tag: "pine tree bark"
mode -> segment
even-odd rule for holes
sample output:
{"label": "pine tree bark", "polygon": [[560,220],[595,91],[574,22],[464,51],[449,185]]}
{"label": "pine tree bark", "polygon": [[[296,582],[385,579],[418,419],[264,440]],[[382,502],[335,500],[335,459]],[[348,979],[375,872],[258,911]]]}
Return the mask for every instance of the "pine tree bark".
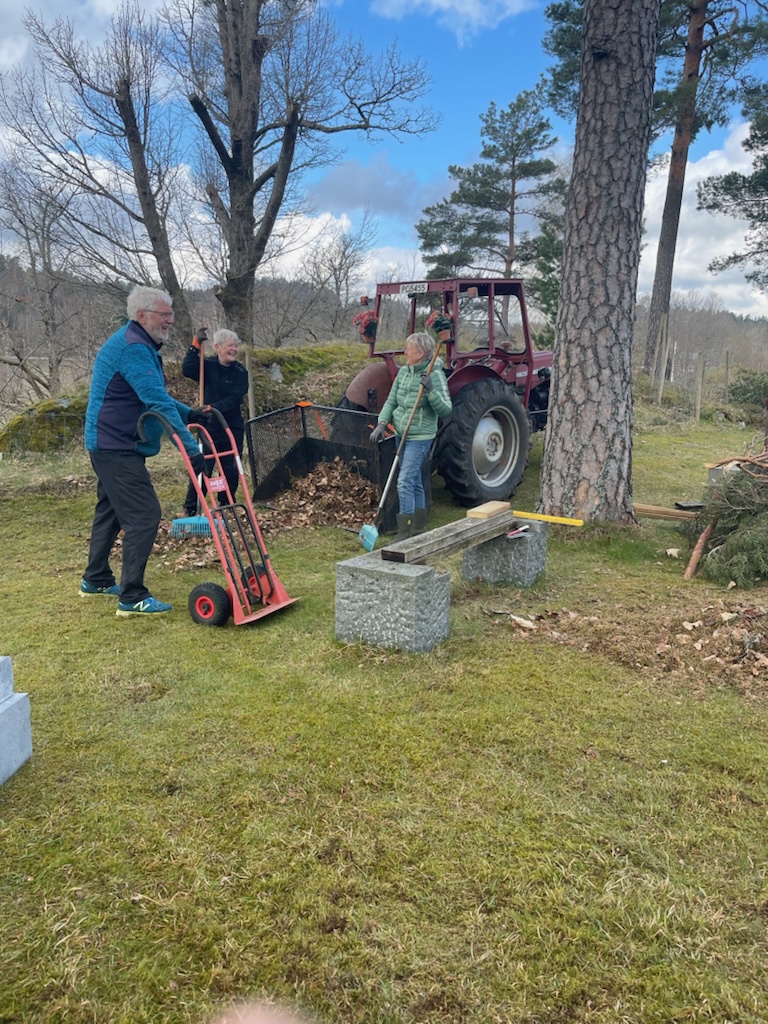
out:
{"label": "pine tree bark", "polygon": [[702,58],[705,47],[704,35],[707,22],[708,0],[694,0],[690,5],[688,36],[683,72],[683,97],[675,126],[663,213],[661,222],[652,294],[649,310],[644,369],[652,375],[658,368],[664,375],[667,369],[654,364],[654,357],[659,358],[656,344],[663,316],[669,312],[676,248],[682,204],[688,155],[694,132],[697,96]]}
{"label": "pine tree bark", "polygon": [[631,521],[632,338],[659,17],[659,0],[585,0],[579,101],[572,179],[565,220],[564,261],[554,351],[552,394],[542,470],[542,512],[594,520]]}

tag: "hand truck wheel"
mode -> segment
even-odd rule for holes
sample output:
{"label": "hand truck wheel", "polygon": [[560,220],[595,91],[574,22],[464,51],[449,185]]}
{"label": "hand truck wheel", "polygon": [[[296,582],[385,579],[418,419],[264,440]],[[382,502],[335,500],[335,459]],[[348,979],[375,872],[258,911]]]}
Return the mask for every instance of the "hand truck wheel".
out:
{"label": "hand truck wheel", "polygon": [[206,582],[195,587],[190,594],[188,604],[188,609],[193,620],[199,624],[215,626],[225,626],[232,613],[232,608],[229,594],[226,589],[216,583]]}

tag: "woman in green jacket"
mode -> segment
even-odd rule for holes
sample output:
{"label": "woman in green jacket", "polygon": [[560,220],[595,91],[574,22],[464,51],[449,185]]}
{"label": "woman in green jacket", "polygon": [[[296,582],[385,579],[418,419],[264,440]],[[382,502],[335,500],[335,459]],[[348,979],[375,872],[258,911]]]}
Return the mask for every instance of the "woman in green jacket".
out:
{"label": "woman in green jacket", "polygon": [[371,440],[376,441],[383,437],[387,423],[392,422],[399,439],[404,431],[421,389],[423,390],[403,447],[397,485],[399,502],[398,529],[397,541],[424,531],[426,524],[426,500],[422,479],[422,467],[437,433],[438,419],[448,415],[453,408],[441,359],[436,359],[431,373],[426,372],[433,355],[435,343],[429,334],[421,332],[409,335],[405,347],[406,364],[399,370],[386,401],[378,417],[378,423],[371,435]]}

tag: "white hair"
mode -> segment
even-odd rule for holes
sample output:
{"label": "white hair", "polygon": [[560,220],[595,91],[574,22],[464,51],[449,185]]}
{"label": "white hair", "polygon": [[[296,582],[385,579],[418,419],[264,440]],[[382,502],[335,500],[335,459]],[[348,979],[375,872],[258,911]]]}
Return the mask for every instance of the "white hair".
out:
{"label": "white hair", "polygon": [[435,350],[435,343],[433,338],[425,332],[417,332],[410,335],[406,340],[406,345],[412,343],[422,354],[426,360],[431,360]]}
{"label": "white hair", "polygon": [[136,320],[136,316],[139,310],[148,310],[158,301],[172,306],[173,300],[167,291],[149,286],[137,285],[131,291],[127,300],[127,315],[130,320]]}
{"label": "white hair", "polygon": [[240,344],[240,340],[237,334],[233,331],[224,328],[216,331],[213,336],[213,345],[215,347],[233,340],[236,344]]}

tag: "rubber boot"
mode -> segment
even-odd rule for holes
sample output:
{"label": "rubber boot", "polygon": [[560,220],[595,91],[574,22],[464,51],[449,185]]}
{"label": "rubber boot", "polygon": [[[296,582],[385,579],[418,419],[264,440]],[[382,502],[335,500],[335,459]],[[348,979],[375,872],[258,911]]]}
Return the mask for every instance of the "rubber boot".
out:
{"label": "rubber boot", "polygon": [[409,539],[412,535],[414,520],[414,513],[401,513],[397,515],[398,531],[393,543],[396,543]]}
{"label": "rubber boot", "polygon": [[426,508],[415,508],[413,515],[413,526],[411,536],[418,536],[426,531],[427,512]]}

